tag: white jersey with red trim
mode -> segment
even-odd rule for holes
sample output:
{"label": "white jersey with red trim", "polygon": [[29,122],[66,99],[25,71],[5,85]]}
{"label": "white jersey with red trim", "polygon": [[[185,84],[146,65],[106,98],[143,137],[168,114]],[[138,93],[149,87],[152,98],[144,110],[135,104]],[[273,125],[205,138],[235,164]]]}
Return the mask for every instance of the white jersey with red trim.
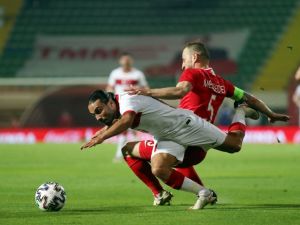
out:
{"label": "white jersey with red trim", "polygon": [[108,84],[113,87],[116,94],[123,93],[125,88],[127,88],[132,85],[132,86],[143,87],[148,86],[144,75],[143,72],[135,68],[133,68],[128,72],[124,72],[123,68],[121,67],[115,69],[111,72],[108,80]]}
{"label": "white jersey with red trim", "polygon": [[148,96],[136,95],[128,95],[127,93],[123,93],[118,96],[120,114],[123,115],[129,112],[134,112],[136,115],[132,127],[134,129],[148,132],[154,136],[157,141],[169,140],[185,146],[200,146],[207,150],[212,147],[219,146],[225,139],[226,134],[213,125],[199,117],[189,110],[174,108],[161,101]]}
{"label": "white jersey with red trim", "polygon": [[300,96],[300,85],[298,85],[295,91],[296,96]]}

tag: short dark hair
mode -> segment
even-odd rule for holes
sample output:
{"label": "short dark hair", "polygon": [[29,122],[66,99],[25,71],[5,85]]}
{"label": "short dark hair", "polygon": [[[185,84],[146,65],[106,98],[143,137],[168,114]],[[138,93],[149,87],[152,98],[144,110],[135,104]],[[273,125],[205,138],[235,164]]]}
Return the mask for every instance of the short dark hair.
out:
{"label": "short dark hair", "polygon": [[101,90],[97,90],[93,92],[89,97],[89,104],[96,102],[98,100],[100,100],[102,103],[107,104],[109,100],[110,99],[114,99],[114,94],[110,92],[108,92]]}
{"label": "short dark hair", "polygon": [[120,54],[120,58],[124,56],[126,56],[133,57],[131,56],[133,55],[128,52],[123,52]]}
{"label": "short dark hair", "polygon": [[185,48],[187,48],[196,52],[200,54],[199,55],[203,58],[201,59],[208,60],[210,59],[209,54],[207,49],[203,43],[199,41],[194,41],[186,43]]}

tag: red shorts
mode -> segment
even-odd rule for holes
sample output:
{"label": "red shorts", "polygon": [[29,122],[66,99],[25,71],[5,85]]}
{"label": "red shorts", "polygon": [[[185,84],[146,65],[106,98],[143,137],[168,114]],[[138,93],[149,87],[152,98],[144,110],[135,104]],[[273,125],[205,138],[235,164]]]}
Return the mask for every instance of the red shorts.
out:
{"label": "red shorts", "polygon": [[[186,149],[184,157],[183,162],[176,166],[177,167],[189,167],[198,164],[203,161],[206,155],[206,153],[201,147],[191,146]],[[148,140],[139,142],[140,143],[139,148],[140,157],[145,160],[150,161],[153,148],[154,148],[154,141],[152,140]]]}

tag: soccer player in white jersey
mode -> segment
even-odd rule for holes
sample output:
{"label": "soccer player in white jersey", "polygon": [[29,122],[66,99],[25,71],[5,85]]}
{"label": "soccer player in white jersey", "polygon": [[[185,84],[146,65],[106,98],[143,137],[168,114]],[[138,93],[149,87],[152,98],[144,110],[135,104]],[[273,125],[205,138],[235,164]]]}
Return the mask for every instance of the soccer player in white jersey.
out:
{"label": "soccer player in white jersey", "polygon": [[299,66],[295,75],[295,79],[298,83],[298,84],[295,91],[293,95],[293,100],[296,105],[298,108],[298,125],[300,128],[300,66]]}
{"label": "soccer player in white jersey", "polygon": [[[215,193],[211,190],[206,188],[177,172],[172,168],[183,161],[185,150],[187,146],[199,146],[206,150],[212,148],[231,153],[237,152],[241,149],[245,128],[245,117],[257,119],[259,115],[255,110],[243,106],[239,106],[233,119],[234,129],[231,128],[227,134],[212,124],[194,114],[192,111],[174,108],[156,99],[147,96],[122,94],[114,96],[113,94],[105,92],[101,90],[96,90],[89,98],[88,110],[98,121],[107,125],[104,129],[100,130],[92,139],[81,147],[81,149],[89,148],[101,143],[105,140],[111,137],[119,134],[130,128],[151,133],[156,141],[156,149],[152,152],[151,161],[152,173],[166,183],[169,182],[170,177],[179,176],[176,182],[180,179],[179,189],[196,194],[198,198],[194,208],[201,209],[207,205],[216,201]],[[242,124],[237,127],[236,124]]]}
{"label": "soccer player in white jersey", "polygon": [[[116,68],[110,73],[107,86],[106,91],[111,92],[118,94],[123,93],[126,88],[131,87],[147,88],[148,86],[145,76],[143,72],[133,67],[133,60],[132,56],[128,53],[123,53],[120,57],[119,61],[120,67]],[[117,150],[115,155],[114,162],[120,162],[123,158],[121,150],[124,145],[127,141],[127,131],[118,136],[118,141]],[[129,132],[133,135],[135,135],[135,132]]]}

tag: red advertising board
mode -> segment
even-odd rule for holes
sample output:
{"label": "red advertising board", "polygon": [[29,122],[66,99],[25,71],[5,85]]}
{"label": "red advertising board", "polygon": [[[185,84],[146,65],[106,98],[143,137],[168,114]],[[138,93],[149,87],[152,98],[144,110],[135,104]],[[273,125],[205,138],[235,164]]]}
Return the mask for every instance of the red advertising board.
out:
{"label": "red advertising board", "polygon": [[[96,128],[76,128],[72,129],[68,128],[34,128],[30,129],[0,129],[0,144],[22,144],[27,143],[25,144],[44,143],[77,143],[82,142],[91,138],[92,136],[97,130]],[[129,140],[132,140],[138,138],[139,140],[144,139],[148,139],[152,137],[148,134],[142,133],[138,133],[136,138],[132,133],[128,131],[127,135]],[[106,141],[113,143],[117,141],[117,137],[114,137]]]}
{"label": "red advertising board", "polygon": [[[0,143],[15,144],[21,144],[28,143],[26,144],[43,143],[78,143],[87,140],[96,132],[97,128],[77,128],[73,129],[67,128],[57,128],[53,129],[49,128],[35,128],[31,129],[0,129]],[[267,144],[278,143],[300,143],[300,127],[248,127],[244,141],[246,143],[262,143]],[[136,137],[133,136],[133,134],[129,132],[127,135],[129,140],[137,139],[140,140],[145,139],[149,139],[152,137],[148,134],[142,133],[138,133]],[[118,137],[113,137],[106,142],[115,143]]]}

